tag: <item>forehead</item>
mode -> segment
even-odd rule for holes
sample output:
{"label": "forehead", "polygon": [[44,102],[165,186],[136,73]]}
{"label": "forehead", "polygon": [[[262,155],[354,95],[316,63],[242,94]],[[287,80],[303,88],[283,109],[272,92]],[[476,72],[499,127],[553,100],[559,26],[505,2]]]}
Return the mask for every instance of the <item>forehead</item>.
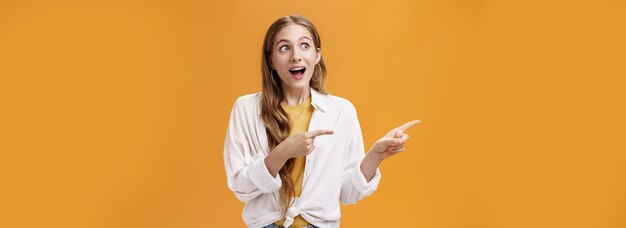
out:
{"label": "forehead", "polygon": [[285,40],[293,42],[297,42],[300,38],[305,37],[309,37],[307,38],[312,39],[312,35],[307,28],[301,25],[293,24],[291,24],[286,26],[279,30],[277,34],[276,33],[275,41],[278,42],[281,40]]}

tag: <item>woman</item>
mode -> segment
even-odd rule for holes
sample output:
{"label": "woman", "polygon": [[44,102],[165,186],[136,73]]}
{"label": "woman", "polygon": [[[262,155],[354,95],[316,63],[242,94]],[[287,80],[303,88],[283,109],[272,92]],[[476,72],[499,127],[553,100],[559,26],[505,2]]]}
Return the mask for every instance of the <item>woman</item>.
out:
{"label": "woman", "polygon": [[374,192],[381,178],[378,166],[386,158],[404,150],[404,143],[409,137],[402,132],[420,122],[412,121],[393,130],[375,143],[365,156],[361,130],[354,106],[344,98],[329,95],[324,88],[326,69],[321,53],[320,37],[312,23],[302,16],[293,15],[279,19],[271,25],[264,39],[262,61],[263,86],[262,92],[239,97],[233,106],[225,141],[224,155],[228,186],[245,205],[243,213],[244,222],[250,227],[338,227],[341,215],[339,203],[352,204]]}

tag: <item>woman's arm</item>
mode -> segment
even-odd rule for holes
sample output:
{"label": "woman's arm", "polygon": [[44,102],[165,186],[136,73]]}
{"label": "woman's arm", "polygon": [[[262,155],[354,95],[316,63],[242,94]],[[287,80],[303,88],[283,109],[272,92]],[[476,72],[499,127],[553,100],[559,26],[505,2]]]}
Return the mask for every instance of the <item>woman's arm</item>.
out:
{"label": "woman's arm", "polygon": [[346,141],[344,156],[344,179],[341,188],[339,200],[343,204],[347,205],[354,204],[375,192],[382,176],[378,168],[377,168],[380,163],[381,159],[377,158],[376,153],[366,153],[364,146],[361,129],[356,110],[352,104],[348,103],[340,122],[335,128],[338,129],[343,129],[346,134]]}
{"label": "woman's arm", "polygon": [[362,134],[356,111],[353,105],[349,102],[349,108],[345,110],[349,113],[345,115],[350,121],[343,121],[352,123],[348,126],[340,126],[343,128],[350,129],[346,151],[347,156],[345,177],[340,194],[340,201],[344,204],[353,204],[365,197],[371,194],[376,190],[382,176],[378,168],[382,161],[386,158],[394,154],[404,150],[404,141],[408,140],[408,135],[403,134],[404,131],[420,122],[418,121],[412,121],[400,127],[394,129],[374,144],[366,154],[364,150]]}
{"label": "woman's arm", "polygon": [[365,178],[368,182],[373,178],[375,174],[377,169],[381,163],[383,159],[379,154],[375,153],[368,152],[364,158],[361,164],[360,169],[363,174]]}
{"label": "woman's arm", "polygon": [[279,171],[284,165],[289,158],[289,157],[285,155],[285,153],[281,151],[281,147],[278,146],[271,151],[264,161],[267,168],[271,176],[276,177]]}
{"label": "woman's arm", "polygon": [[234,193],[237,198],[243,202],[247,202],[255,198],[261,194],[277,191],[281,186],[281,179],[270,176],[264,162],[265,154],[256,148],[250,146],[249,140],[257,140],[248,137],[253,129],[254,121],[255,113],[248,112],[245,106],[250,104],[245,100],[239,98],[235,103],[231,112],[230,118],[224,144],[224,162],[228,187]]}

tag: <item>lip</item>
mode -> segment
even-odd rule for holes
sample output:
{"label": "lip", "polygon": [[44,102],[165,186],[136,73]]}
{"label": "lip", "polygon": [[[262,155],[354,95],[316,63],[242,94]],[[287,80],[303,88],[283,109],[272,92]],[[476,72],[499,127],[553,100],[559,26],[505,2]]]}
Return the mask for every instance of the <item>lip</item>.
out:
{"label": "lip", "polygon": [[306,67],[302,65],[296,65],[289,68],[289,70],[292,70],[298,68],[305,68],[306,70]]}
{"label": "lip", "polygon": [[299,76],[293,75],[291,75],[294,79],[299,80],[303,79],[305,75],[303,74]]}

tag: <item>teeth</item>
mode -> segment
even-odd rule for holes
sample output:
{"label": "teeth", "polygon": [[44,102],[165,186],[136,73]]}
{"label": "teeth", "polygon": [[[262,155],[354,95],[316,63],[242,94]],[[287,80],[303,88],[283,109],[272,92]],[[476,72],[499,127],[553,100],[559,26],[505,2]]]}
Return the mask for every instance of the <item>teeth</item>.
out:
{"label": "teeth", "polygon": [[305,67],[296,67],[298,68],[293,68],[289,70],[294,71],[305,69],[303,68]]}

